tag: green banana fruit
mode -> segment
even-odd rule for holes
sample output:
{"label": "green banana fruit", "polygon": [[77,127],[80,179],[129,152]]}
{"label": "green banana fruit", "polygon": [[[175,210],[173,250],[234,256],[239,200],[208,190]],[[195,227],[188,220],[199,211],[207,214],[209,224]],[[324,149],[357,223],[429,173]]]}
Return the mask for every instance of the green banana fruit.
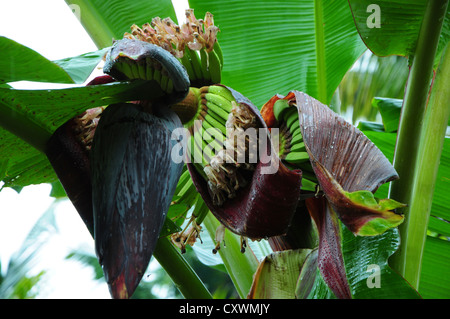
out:
{"label": "green banana fruit", "polygon": [[292,133],[291,126],[294,124],[292,123],[298,122],[298,112],[296,107],[290,107],[290,108],[286,110],[283,114],[283,118],[286,124],[286,125]]}
{"label": "green banana fruit", "polygon": [[205,104],[204,107],[204,109],[208,115],[209,115],[217,121],[221,123],[225,123],[227,119],[227,117],[225,118],[218,114],[221,112],[217,110],[221,109],[218,107],[214,108],[216,109],[215,111],[212,109],[208,109]]}
{"label": "green banana fruit", "polygon": [[165,91],[167,91],[168,78],[169,80],[168,76],[162,73],[161,74],[161,79],[160,84],[161,88]]}
{"label": "green banana fruit", "polygon": [[221,67],[223,67],[224,63],[223,54],[222,50],[218,41],[217,40],[214,44],[213,50],[216,54],[219,60]]}
{"label": "green banana fruit", "polygon": [[300,129],[300,124],[298,118],[298,114],[293,114],[292,117],[294,120],[292,121],[290,126],[289,127],[290,132],[293,133],[295,131]]}
{"label": "green banana fruit", "polygon": [[146,68],[147,70],[146,63],[146,59],[144,60],[145,59],[138,61],[136,64],[136,66],[138,70],[139,78],[142,79],[146,79]]}
{"label": "green banana fruit", "polygon": [[166,92],[170,93],[169,94],[173,92],[174,87],[173,84],[173,80],[169,78],[168,79],[166,90]]}
{"label": "green banana fruit", "polygon": [[153,66],[152,67],[153,62],[151,58],[147,57],[146,60],[146,74],[145,79],[149,80],[153,80],[153,75],[154,71]]}
{"label": "green banana fruit", "polygon": [[215,131],[216,130],[213,130],[204,128],[203,135],[203,139],[205,143],[212,147],[214,151],[214,154],[217,154],[220,150],[224,149],[224,147],[223,143],[224,139],[222,133],[220,132],[218,133],[222,136],[217,138]]}
{"label": "green banana fruit", "polygon": [[114,42],[105,59],[105,63],[103,68],[104,72],[119,81],[141,79],[141,80],[156,81],[162,90],[158,90],[154,85],[150,85],[149,89],[159,93],[161,98],[167,96],[167,93],[174,96],[172,100],[180,100],[185,97],[189,89],[189,77],[187,72],[178,59],[169,52],[162,48],[154,44],[138,40],[125,38]]}
{"label": "green banana fruit", "polygon": [[[199,55],[198,54],[196,51],[191,51],[187,54],[189,54],[189,59],[192,67],[195,73],[196,77],[197,80],[203,78],[202,67]],[[190,50],[188,49],[187,49],[188,51]]]}
{"label": "green banana fruit", "polygon": [[198,133],[197,131],[198,137],[198,141],[201,141],[201,147],[203,152],[203,156],[205,160],[208,164],[210,163],[211,159],[215,154],[215,152],[213,148],[212,149],[210,145],[208,148],[208,144],[209,145],[205,139],[205,129],[202,125],[199,129]]}
{"label": "green banana fruit", "polygon": [[206,100],[205,101],[203,105],[205,105],[208,112],[212,112],[219,116],[222,119],[226,121],[227,121],[229,112],[227,112],[222,108],[214,103],[213,103]]}
{"label": "green banana fruit", "polygon": [[201,51],[200,49],[200,58],[202,74],[202,79],[206,81],[210,81],[211,79],[210,67],[209,62],[209,57],[207,53],[203,48]]}
{"label": "green banana fruit", "polygon": [[[209,164],[210,159],[205,157],[206,154],[203,153],[203,148],[202,150],[203,145],[203,141],[201,140],[201,136],[202,135],[197,132],[191,136],[191,148],[192,162],[200,164],[204,166]],[[199,160],[201,160],[201,163],[198,163]]]}
{"label": "green banana fruit", "polygon": [[221,65],[220,59],[217,53],[214,50],[208,53],[207,52],[208,63],[208,67],[210,75],[211,82],[215,84],[220,83],[221,81],[222,63]]}
{"label": "green banana fruit", "polygon": [[226,131],[225,124],[220,121],[221,120],[217,120],[210,114],[205,112],[201,112],[200,119],[207,122],[213,127],[214,127],[218,128],[226,137]]}
{"label": "green banana fruit", "polygon": [[309,156],[306,150],[305,145],[303,142],[303,138],[298,118],[298,110],[295,105],[291,105],[289,101],[282,99],[278,99],[273,106],[273,112],[275,119],[279,122],[279,126],[281,130],[280,135],[281,139],[279,155],[289,166],[299,167],[303,170],[303,166],[308,166],[309,162]]}
{"label": "green banana fruit", "polygon": [[282,99],[275,101],[273,108],[273,112],[276,120],[277,119],[279,122],[281,119],[282,113],[287,110],[290,106],[288,101],[283,99]]}
{"label": "green banana fruit", "polygon": [[292,139],[290,140],[290,144],[291,146],[296,144],[298,143],[302,143],[303,141],[303,135],[302,137],[301,132],[299,128],[298,130],[293,133],[296,133],[292,135]]}
{"label": "green banana fruit", "polygon": [[220,95],[211,93],[202,93],[201,96],[203,98],[212,103],[213,103],[223,109],[228,113],[230,113],[232,108],[232,102],[225,98]]}
{"label": "green banana fruit", "polygon": [[205,87],[199,91],[201,94],[205,94],[209,93],[213,95],[219,96],[220,100],[219,98],[218,100],[222,101],[222,99],[227,100],[230,104],[230,112],[231,110],[231,102],[234,102],[235,100],[231,92],[226,88],[220,85],[211,85],[213,86]]}
{"label": "green banana fruit", "polygon": [[161,70],[156,68],[155,68],[153,76],[153,79],[159,83],[161,83],[161,76],[162,78]]}
{"label": "green banana fruit", "polygon": [[196,73],[191,62],[190,53],[190,49],[187,47],[186,46],[182,57],[180,62],[182,63],[186,70],[191,81],[195,80],[198,78]]}
{"label": "green banana fruit", "polygon": [[300,164],[309,161],[309,157],[308,153],[304,152],[290,152],[286,155],[285,159],[286,161],[291,163],[294,164]]}
{"label": "green banana fruit", "polygon": [[302,142],[298,143],[292,144],[290,146],[289,152],[306,152],[306,148],[304,143]]}

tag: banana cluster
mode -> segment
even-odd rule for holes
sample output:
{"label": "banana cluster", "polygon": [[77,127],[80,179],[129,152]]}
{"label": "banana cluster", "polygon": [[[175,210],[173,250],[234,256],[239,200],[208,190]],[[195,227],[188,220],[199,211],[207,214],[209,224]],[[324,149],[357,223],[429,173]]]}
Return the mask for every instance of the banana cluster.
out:
{"label": "banana cluster", "polygon": [[135,39],[157,45],[169,52],[178,59],[184,65],[192,83],[201,83],[205,85],[220,83],[221,79],[221,72],[223,65],[223,56],[217,39],[218,27],[214,25],[213,15],[207,11],[204,19],[196,19],[192,8],[186,11],[186,22],[180,26],[176,25],[170,17],[162,19],[158,17],[153,18],[151,23],[147,23],[140,27],[134,24],[131,28],[131,33],[125,33],[124,38],[131,39]]}
{"label": "banana cluster", "polygon": [[258,139],[251,141],[248,135],[246,135],[246,130],[250,128],[257,129],[257,122],[255,116],[245,104],[237,103],[230,91],[225,87],[213,85],[199,89],[199,99],[198,114],[194,123],[190,126],[191,138],[190,148],[191,161],[207,182],[209,191],[215,205],[222,205],[227,198],[235,198],[237,190],[245,186],[248,180],[247,175],[254,170],[257,159],[254,152],[249,152],[253,145],[258,145]]}
{"label": "banana cluster", "polygon": [[125,78],[129,80],[138,79],[151,81],[152,80],[156,81],[160,86],[163,91],[169,94],[173,93],[174,86],[173,85],[173,81],[168,72],[158,61],[150,57],[143,58],[136,61],[132,60],[127,57],[119,57],[116,61],[114,68],[114,72],[119,72]]}
{"label": "banana cluster", "polygon": [[292,168],[298,168],[302,169],[303,177],[303,189],[314,189],[317,181],[310,163],[308,154],[304,144],[298,117],[298,110],[295,104],[287,100],[279,99],[274,103],[273,110],[274,116],[277,121],[280,130],[279,157],[283,160],[285,164]]}

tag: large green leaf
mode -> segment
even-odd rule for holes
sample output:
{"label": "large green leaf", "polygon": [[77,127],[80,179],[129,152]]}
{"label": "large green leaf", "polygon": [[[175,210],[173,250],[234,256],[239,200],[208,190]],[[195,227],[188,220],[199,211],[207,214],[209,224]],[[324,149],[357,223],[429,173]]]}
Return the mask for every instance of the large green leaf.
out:
{"label": "large green leaf", "polygon": [[66,3],[72,7],[78,9],[80,19],[82,24],[98,48],[104,48],[111,45],[113,39],[122,39],[124,32],[130,32],[130,27],[133,23],[139,26],[147,22],[151,22],[152,17],[159,16],[162,18],[169,16],[176,22],[175,12],[171,0],[160,0],[156,1],[140,0],[133,1],[113,0],[109,1],[95,0],[66,0]]}
{"label": "large green leaf", "polygon": [[0,276],[0,299],[15,298],[31,298],[35,297],[32,287],[26,285],[28,280],[28,284],[36,284],[39,280],[44,271],[42,271],[37,275],[30,277],[31,269],[35,275],[36,273],[35,269],[38,264],[41,257],[40,253],[45,247],[52,235],[56,234],[58,230],[55,215],[55,210],[59,201],[55,200],[37,221],[27,235],[19,249],[12,255],[5,273]]}
{"label": "large green leaf", "polygon": [[[445,138],[436,183],[431,214],[430,224],[429,226],[431,231],[450,237],[450,233],[448,225],[443,220],[450,221],[450,214],[448,210],[448,198],[446,192],[450,186],[450,138]],[[379,98],[373,99],[373,105],[379,108],[382,119],[386,133],[369,131],[363,131],[382,151],[391,161],[392,159],[396,141],[396,131],[395,127],[397,127],[400,119],[400,108],[403,100]]]}
{"label": "large green leaf", "polygon": [[450,281],[449,268],[448,266],[450,262],[450,245],[448,238],[445,240],[438,238],[428,236],[426,241],[424,254],[422,264],[422,268],[419,289],[419,291],[424,298],[435,298],[446,299],[450,298]]}
{"label": "large green leaf", "polygon": [[[227,230],[224,233],[224,238],[221,247],[218,251],[229,274],[231,279],[233,282],[240,297],[245,298],[249,292],[252,285],[253,274],[254,274],[258,266],[258,260],[250,247],[246,247],[245,253],[241,253],[241,237]],[[215,241],[214,235],[220,224],[216,218],[210,213],[204,218],[204,225],[213,241]]]}
{"label": "large green leaf", "polygon": [[[419,293],[425,298],[450,298],[450,269],[445,265],[448,265],[448,252],[450,248],[450,225],[449,227],[450,214],[448,208],[448,189],[450,189],[450,138],[445,138],[441,158],[441,164],[438,171],[431,210],[430,218],[428,222],[428,230],[433,234],[439,234],[445,238],[427,236],[423,258],[423,263],[421,273],[421,278],[419,288]],[[392,160],[396,141],[396,133],[390,133],[370,131],[363,131],[383,152],[390,159]],[[376,194],[380,197],[384,198],[387,194],[387,187],[381,187]],[[388,114],[394,114],[389,111]]]}
{"label": "large green leaf", "polygon": [[[377,55],[382,56],[394,55],[409,56],[413,54],[425,11],[427,0],[383,0],[375,2],[370,0],[349,0],[355,23],[362,38],[369,49]],[[441,36],[439,42],[435,62],[439,61],[442,50],[450,39],[450,9],[448,9],[446,15]],[[376,24],[378,17],[380,22],[378,26]]]}
{"label": "large green leaf", "polygon": [[75,83],[79,84],[84,83],[97,65],[99,64],[106,53],[108,48],[97,50],[97,51],[85,53],[78,56],[57,60],[53,62],[61,67],[68,73]]}
{"label": "large green leaf", "polygon": [[19,81],[29,81],[59,83],[65,83],[70,84],[74,83],[81,84],[90,76],[94,68],[99,64],[106,52],[107,48],[100,50],[58,60],[50,61],[43,56],[31,49],[5,37],[0,37],[0,48],[4,54],[0,60],[0,83]]}
{"label": "large green leaf", "polygon": [[[393,254],[398,247],[400,242],[397,229],[391,229],[379,236],[367,237],[354,236],[349,230],[343,227],[342,234],[342,245],[347,275],[349,284],[352,290],[352,294],[355,299],[403,299],[420,298],[417,292],[400,276],[391,269],[387,263],[389,256]],[[318,272],[308,299],[334,298],[331,292],[328,288]]]}
{"label": "large green leaf", "polygon": [[0,60],[0,84],[7,82],[10,82],[23,80],[43,82],[68,83],[73,83],[73,81],[69,75],[61,67],[47,59],[35,51],[8,38],[0,36],[0,50],[2,53]]}
{"label": "large green leaf", "polygon": [[372,105],[378,109],[382,117],[383,124],[386,132],[396,132],[398,129],[399,122],[403,100],[399,99],[384,98],[376,97],[372,100]]}
{"label": "large green leaf", "polygon": [[46,157],[39,151],[43,151],[48,137],[61,125],[71,118],[92,107],[108,105],[108,104],[140,99],[151,93],[149,83],[144,81],[136,81],[81,87],[76,87],[64,89],[40,90],[20,90],[9,88],[0,88],[0,152],[2,156],[0,160],[0,177],[7,186],[12,187],[16,186],[23,187],[31,184],[48,183],[56,181],[56,177]]}
{"label": "large green leaf", "polygon": [[[417,292],[400,276],[391,269],[387,263],[389,256],[393,254],[398,247],[400,242],[397,228],[390,230],[379,236],[367,237],[354,237],[345,227],[343,230],[343,251],[349,282],[353,290],[354,298],[361,299],[370,299],[374,298],[379,299],[402,299],[419,298]],[[380,278],[376,278],[378,274]]]}
{"label": "large green leaf", "polygon": [[343,76],[361,54],[365,51],[365,47],[358,35],[354,25],[348,4],[345,0],[329,1],[281,1],[266,0],[255,2],[242,0],[220,1],[190,0],[189,4],[195,11],[197,17],[202,17],[207,10],[214,14],[215,24],[220,27],[219,40],[224,56],[223,83],[239,91],[252,100],[254,104],[260,106],[276,93],[285,95],[291,90],[295,89],[306,93],[328,104]]}
{"label": "large green leaf", "polygon": [[267,256],[261,261],[259,266],[255,273],[252,286],[248,298],[253,299],[291,299],[295,298],[296,287],[298,279],[300,275],[300,271],[306,259],[312,250],[310,249],[301,249],[299,250],[288,250],[275,252]]}

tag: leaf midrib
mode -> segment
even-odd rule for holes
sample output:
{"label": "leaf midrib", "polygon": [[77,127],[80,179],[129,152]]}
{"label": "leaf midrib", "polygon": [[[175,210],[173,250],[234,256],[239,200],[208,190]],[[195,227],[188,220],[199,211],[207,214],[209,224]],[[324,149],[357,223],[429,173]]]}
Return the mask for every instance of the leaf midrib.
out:
{"label": "leaf midrib", "polygon": [[323,5],[322,0],[315,0],[314,2],[315,20],[314,18],[315,28],[316,61],[317,75],[317,80],[318,100],[322,101],[323,103],[327,103],[327,91],[325,60],[325,38],[324,33],[323,10]]}

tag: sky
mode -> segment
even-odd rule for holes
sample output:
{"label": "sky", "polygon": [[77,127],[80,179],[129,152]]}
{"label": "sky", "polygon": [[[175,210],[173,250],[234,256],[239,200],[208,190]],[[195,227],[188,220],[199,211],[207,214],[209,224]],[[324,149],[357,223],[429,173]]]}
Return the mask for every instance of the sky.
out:
{"label": "sky", "polygon": [[[97,50],[96,46],[85,31],[72,10],[63,0],[23,0],[7,1],[1,0],[0,5],[0,36],[4,36],[31,48],[50,60],[56,60]],[[47,299],[110,298],[107,286],[103,280],[97,281],[93,280],[94,274],[91,268],[82,266],[79,262],[65,259],[66,255],[75,250],[81,250],[94,254],[94,242],[70,201],[64,200],[55,204],[55,214],[57,229],[45,241],[41,256],[31,272],[31,276],[45,269],[46,274],[41,281],[37,298]],[[54,199],[49,196],[51,189],[50,185],[44,184],[26,187],[19,193],[7,187],[0,192],[0,259],[3,275],[7,270],[7,265],[12,255],[20,249],[27,235],[37,221],[54,203]],[[60,84],[36,83],[23,81],[14,83],[13,87],[23,89],[57,88],[67,86]],[[174,0],[177,16],[184,16],[184,9],[187,5],[187,0]],[[98,67],[88,80],[102,73]],[[156,262],[152,261],[150,268],[157,267]]]}

